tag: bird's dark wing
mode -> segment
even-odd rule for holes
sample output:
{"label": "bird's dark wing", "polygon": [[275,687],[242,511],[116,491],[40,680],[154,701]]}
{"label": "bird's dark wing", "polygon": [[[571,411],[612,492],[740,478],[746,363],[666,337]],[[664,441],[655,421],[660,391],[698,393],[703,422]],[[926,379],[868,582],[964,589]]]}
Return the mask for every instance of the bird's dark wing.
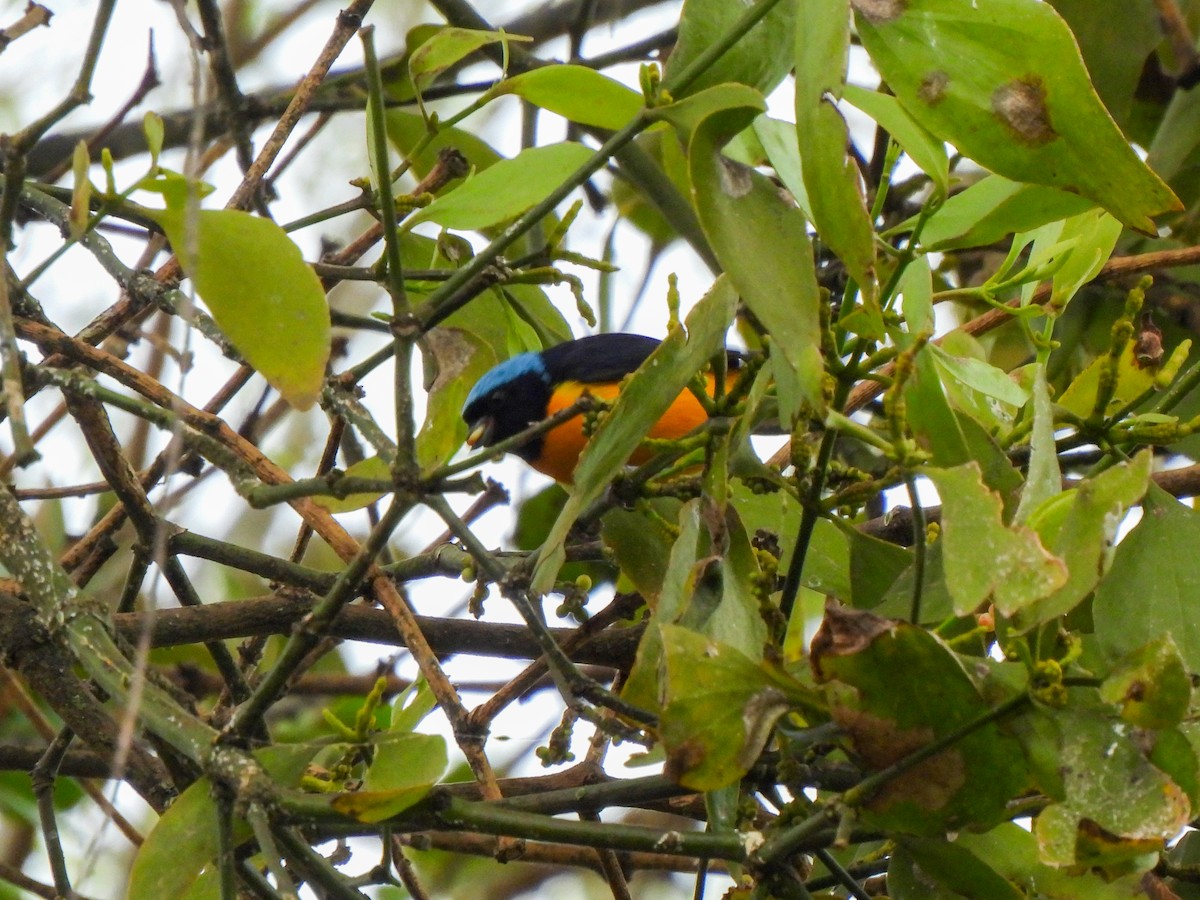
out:
{"label": "bird's dark wing", "polygon": [[542,352],[542,358],[553,384],[568,381],[592,384],[619,381],[638,368],[659,345],[661,341],[647,336],[623,333],[606,333],[581,338],[554,346]]}
{"label": "bird's dark wing", "polygon": [[[581,338],[554,346],[542,352],[541,357],[552,384],[571,381],[589,384],[617,382],[638,368],[661,343],[658,339],[642,335],[623,333],[606,333]],[[738,369],[742,360],[742,354],[727,350],[730,369]]]}

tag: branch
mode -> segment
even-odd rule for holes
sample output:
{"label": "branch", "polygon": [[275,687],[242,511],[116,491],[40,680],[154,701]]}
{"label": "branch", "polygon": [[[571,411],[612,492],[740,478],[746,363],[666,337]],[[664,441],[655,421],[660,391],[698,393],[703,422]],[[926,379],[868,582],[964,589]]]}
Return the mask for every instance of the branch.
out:
{"label": "branch", "polygon": [[[63,720],[77,735],[81,735],[106,767],[102,777],[115,778],[114,760],[119,754],[119,728],[100,700],[83,680],[75,676],[76,659],[40,621],[33,607],[9,591],[0,591],[0,655]],[[128,748],[123,775],[153,809],[162,812],[177,794],[170,773],[161,762],[139,745]]]}
{"label": "branch", "polygon": [[31,2],[20,17],[10,25],[0,30],[0,54],[4,51],[11,43],[39,26],[48,26],[53,12],[39,3]]}
{"label": "branch", "polygon": [[[312,597],[294,593],[280,593],[261,597],[207,604],[203,606],[156,610],[152,617],[144,612],[116,613],[113,618],[116,633],[134,639],[148,626],[152,648],[273,634],[287,634],[312,608]],[[523,625],[450,618],[416,616],[416,622],[431,649],[439,658],[459,654],[512,659],[537,659],[541,648]],[[572,659],[580,663],[624,669],[631,665],[643,629],[639,627],[604,631],[573,647],[569,642],[578,631],[568,628],[549,629],[558,642],[571,648]],[[331,637],[394,646],[406,646],[402,636],[388,612],[365,606],[354,605],[343,608],[323,632]],[[0,598],[14,596],[0,588]]]}

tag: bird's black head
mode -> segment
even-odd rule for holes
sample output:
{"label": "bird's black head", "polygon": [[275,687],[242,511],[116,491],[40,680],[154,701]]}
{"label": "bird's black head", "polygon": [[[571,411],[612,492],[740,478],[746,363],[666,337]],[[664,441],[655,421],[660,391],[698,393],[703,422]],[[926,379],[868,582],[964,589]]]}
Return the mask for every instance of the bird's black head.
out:
{"label": "bird's black head", "polygon": [[[470,429],[468,441],[471,445],[487,447],[516,434],[547,417],[547,411],[554,389],[567,381],[588,384],[617,383],[638,368],[660,343],[657,339],[635,334],[607,333],[564,342],[541,352],[525,352],[499,364],[485,374],[470,391],[462,414]],[[529,462],[537,461],[545,440],[538,436],[512,452]]]}
{"label": "bird's black head", "polygon": [[[472,446],[489,447],[522,431],[545,418],[552,389],[551,379],[539,352],[527,352],[515,356],[491,369],[477,382],[468,395],[462,414],[469,428],[468,443]],[[542,439],[538,438],[512,451],[528,461],[537,458]]]}

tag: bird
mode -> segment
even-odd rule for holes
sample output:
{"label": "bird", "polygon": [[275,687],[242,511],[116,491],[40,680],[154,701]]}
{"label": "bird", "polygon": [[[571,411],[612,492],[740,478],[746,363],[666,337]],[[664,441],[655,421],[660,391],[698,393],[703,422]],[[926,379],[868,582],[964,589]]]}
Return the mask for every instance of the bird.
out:
{"label": "bird", "polygon": [[[657,338],[632,333],[605,333],[573,339],[541,351],[522,352],[494,366],[475,383],[468,395],[461,415],[468,425],[468,444],[472,447],[490,447],[574,404],[585,392],[605,402],[616,398],[622,380],[638,368],[661,343]],[[572,484],[575,465],[587,441],[580,416],[532,438],[511,451],[533,468],[563,484]],[[672,439],[684,436],[709,418],[703,406],[689,390],[684,390],[649,432],[647,438]],[[636,465],[649,459],[653,452],[641,450],[629,460]],[[735,370],[742,360],[736,351],[728,351],[730,368]]]}

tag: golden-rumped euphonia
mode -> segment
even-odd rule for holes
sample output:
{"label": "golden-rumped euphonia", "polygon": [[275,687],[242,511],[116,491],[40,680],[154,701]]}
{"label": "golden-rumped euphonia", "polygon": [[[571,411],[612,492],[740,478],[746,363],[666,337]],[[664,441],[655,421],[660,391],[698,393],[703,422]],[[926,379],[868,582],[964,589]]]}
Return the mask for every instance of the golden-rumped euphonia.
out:
{"label": "golden-rumped euphonia", "polygon": [[[543,351],[521,353],[497,365],[482,376],[469,393],[462,413],[469,429],[468,444],[485,448],[512,436],[574,403],[585,392],[606,402],[616,397],[621,381],[640,366],[661,343],[655,338],[625,333],[605,333],[565,342]],[[529,440],[512,451],[537,470],[560,482],[571,483],[578,458],[586,442],[581,415]],[[646,437],[671,440],[685,435],[708,419],[703,406],[689,390],[682,391]],[[640,449],[629,462],[639,464],[649,459],[652,452]],[[731,369],[738,365],[739,355],[729,352]]]}

